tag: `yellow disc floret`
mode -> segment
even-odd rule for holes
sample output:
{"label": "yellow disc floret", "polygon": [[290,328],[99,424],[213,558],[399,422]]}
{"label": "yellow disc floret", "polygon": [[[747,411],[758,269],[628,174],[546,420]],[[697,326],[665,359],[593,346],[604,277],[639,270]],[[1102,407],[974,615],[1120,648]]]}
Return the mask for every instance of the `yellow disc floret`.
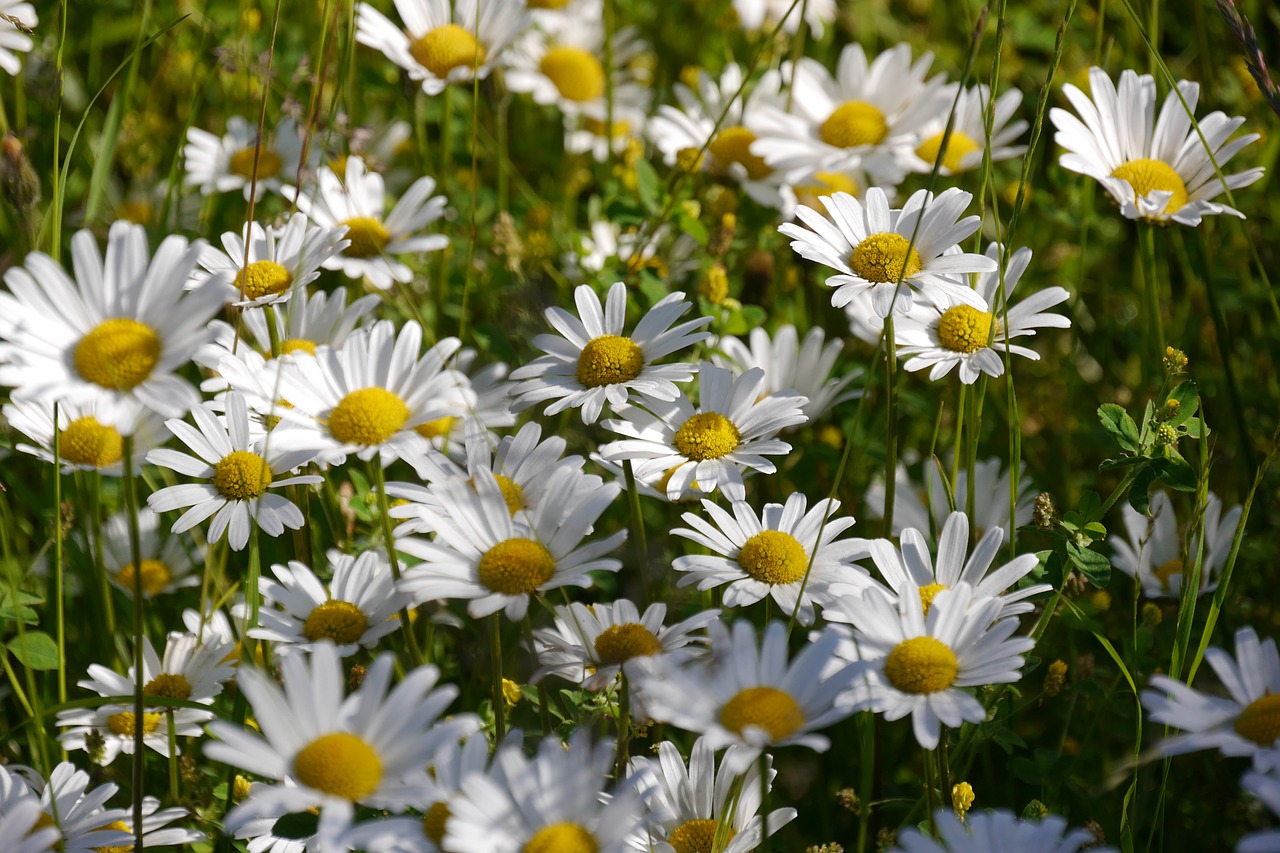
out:
{"label": "yellow disc floret", "polygon": [[598,853],[599,845],[592,833],[576,823],[561,822],[547,825],[538,830],[522,847],[521,853]]}
{"label": "yellow disc floret", "polygon": [[409,52],[416,61],[438,78],[446,79],[451,71],[460,67],[476,68],[486,60],[486,50],[467,29],[455,24],[447,24],[431,29],[420,38],[410,41]]}
{"label": "yellow disc floret", "polygon": [[[961,171],[964,158],[972,152],[981,150],[981,146],[973,138],[962,132],[953,130],[947,145],[946,152],[941,163],[943,167],[953,173]],[[938,133],[924,140],[916,149],[916,155],[925,162],[931,165],[937,161],[943,140],[944,133]]]}
{"label": "yellow disc floret", "polygon": [[1234,725],[1235,732],[1244,738],[1257,744],[1270,747],[1280,738],[1280,694],[1272,694],[1268,693],[1245,707],[1238,717]]}
{"label": "yellow disc floret", "polygon": [[350,240],[350,245],[342,251],[344,255],[356,258],[369,258],[381,255],[391,239],[390,233],[382,222],[376,218],[360,216],[345,220],[339,224],[347,227],[346,239]]}
{"label": "yellow disc floret", "polygon": [[911,246],[908,254],[909,241],[905,236],[892,232],[879,232],[864,239],[852,250],[849,265],[864,280],[874,283],[894,283],[918,274],[924,265],[915,247]]}
{"label": "yellow disc floret", "polygon": [[[131,842],[124,845],[116,845],[95,847],[91,848],[96,853],[130,853],[135,850],[135,846]],[[97,828],[92,831],[116,831],[128,834],[132,834],[132,830],[124,821],[118,820]]]}
{"label": "yellow disc floret", "polygon": [[381,387],[371,387],[350,392],[331,411],[328,420],[329,431],[336,440],[345,444],[372,446],[384,443],[403,427],[410,414],[409,408],[397,394]]}
{"label": "yellow disc floret", "polygon": [[992,313],[983,311],[968,305],[957,305],[945,311],[939,319],[937,335],[940,345],[955,352],[972,353],[987,347],[994,318]]}
{"label": "yellow disc floret", "polygon": [[188,681],[183,675],[177,674],[161,673],[144,685],[143,692],[145,696],[158,696],[173,699],[186,700],[192,696],[192,687]]}
{"label": "yellow disc floret", "polygon": [[[112,734],[122,737],[134,737],[136,732],[135,723],[135,715],[131,712],[120,712],[109,716],[107,722],[108,729]],[[160,726],[162,714],[158,712],[148,712],[143,714],[143,723],[142,728],[144,735],[153,734]]]}
{"label": "yellow disc floret", "polygon": [[1153,574],[1160,581],[1161,585],[1165,590],[1172,591],[1173,587],[1172,584],[1175,577],[1180,578],[1184,573],[1185,566],[1183,560],[1179,558],[1175,558],[1164,563],[1154,570]]}
{"label": "yellow disc floret", "polygon": [[224,457],[216,466],[212,483],[222,496],[235,500],[246,500],[259,497],[271,483],[273,478],[270,468],[263,457],[251,451],[238,450]]}
{"label": "yellow disc floret", "polygon": [[913,694],[929,694],[947,689],[955,682],[958,671],[958,661],[953,651],[944,643],[932,637],[922,636],[900,642],[886,657],[883,673],[893,687],[903,692]]}
{"label": "yellow disc floret", "polygon": [[597,657],[602,666],[620,665],[633,658],[651,656],[662,652],[663,648],[661,643],[651,631],[640,623],[625,623],[607,627],[595,640],[594,646]]}
{"label": "yellow disc floret", "polygon": [[292,277],[287,269],[279,263],[267,260],[259,260],[251,263],[237,273],[234,283],[245,299],[252,300],[284,293],[293,283]]}
{"label": "yellow disc floret", "polygon": [[741,442],[741,435],[735,424],[719,412],[706,412],[693,415],[674,433],[673,444],[683,456],[693,461],[702,461],[720,458],[734,451]]}
{"label": "yellow disc floret", "polygon": [[494,474],[495,479],[511,515],[526,507],[523,491],[519,484],[510,478],[500,474]]}
{"label": "yellow disc floret", "polygon": [[736,833],[731,826],[725,825],[722,829],[715,819],[693,819],[682,824],[672,831],[667,840],[677,853],[713,853],[718,829],[722,849],[733,839]]}
{"label": "yellow disc floret", "polygon": [[1135,203],[1153,191],[1166,191],[1172,194],[1164,209],[1157,214],[1175,213],[1188,204],[1189,200],[1188,191],[1182,178],[1170,165],[1160,160],[1144,158],[1126,162],[1114,170],[1111,176],[1127,181],[1133,190]]}
{"label": "yellow disc floret", "polygon": [[743,545],[737,559],[739,566],[753,579],[766,584],[790,584],[801,580],[807,571],[809,560],[804,548],[795,537],[788,533],[775,530],[764,530],[750,537]]}
{"label": "yellow disc floret", "polygon": [[[163,591],[172,580],[172,576],[166,565],[162,561],[151,559],[142,560],[141,578],[144,595],[153,596]],[[129,592],[133,592],[135,580],[135,573],[134,564],[128,564],[121,568],[116,577],[116,582]]]}
{"label": "yellow disc floret", "polygon": [[72,420],[61,433],[60,453],[63,461],[76,465],[95,468],[104,468],[119,462],[123,455],[123,438],[115,427],[101,424],[94,416],[88,415]]}
{"label": "yellow disc floret", "polygon": [[750,147],[757,137],[753,132],[742,126],[732,126],[719,131],[708,146],[708,150],[721,166],[733,163],[741,164],[745,169],[750,180],[760,180],[772,173],[772,168],[760,157],[750,152]]}
{"label": "yellow disc floret", "polygon": [[878,144],[884,140],[888,132],[888,125],[884,115],[879,108],[865,101],[849,100],[838,106],[820,126],[819,135],[822,141],[834,147],[845,148]]}
{"label": "yellow disc floret", "polygon": [[750,726],[764,730],[774,742],[783,740],[801,728],[805,722],[804,712],[793,698],[786,692],[769,686],[758,686],[742,690],[729,700],[721,709],[719,715],[720,724],[725,728],[740,735]]}
{"label": "yellow disc floret", "polygon": [[639,375],[645,364],[643,352],[629,337],[614,335],[602,335],[591,340],[584,346],[578,360],[577,377],[580,384],[587,388],[592,388],[631,381]]}
{"label": "yellow disc floret", "polygon": [[818,171],[808,178],[808,182],[795,187],[797,203],[821,210],[820,198],[842,192],[857,196],[861,188],[853,177],[843,172]]}
{"label": "yellow disc floret", "polygon": [[446,825],[451,813],[447,802],[439,801],[429,807],[423,818],[423,829],[425,836],[439,848],[443,849],[443,842],[445,835]]}
{"label": "yellow disc floret", "polygon": [[357,735],[342,732],[323,735],[302,748],[294,758],[294,776],[299,783],[331,795],[353,801],[359,801],[376,791],[382,779],[382,762],[374,749]]}
{"label": "yellow disc floret", "polygon": [[160,340],[155,331],[145,324],[129,318],[113,318],[103,321],[82,338],[74,350],[73,359],[77,373],[87,381],[115,391],[128,391],[145,381],[151,374],[160,358],[162,348]]}
{"label": "yellow disc floret", "polygon": [[303,635],[312,642],[328,639],[339,645],[355,643],[363,636],[368,624],[368,616],[357,606],[347,601],[335,600],[328,600],[314,608],[304,622]]}
{"label": "yellow disc floret", "polygon": [[594,100],[604,95],[606,84],[605,70],[599,59],[592,53],[580,48],[568,46],[557,46],[548,50],[541,61],[540,70],[556,87],[562,97],[567,100],[580,103]]}
{"label": "yellow disc floret", "polygon": [[481,583],[494,592],[509,595],[516,595],[532,593],[555,574],[556,562],[551,553],[540,543],[526,538],[513,538],[498,543],[485,552],[478,563],[478,576]]}
{"label": "yellow disc floret", "polygon": [[282,342],[280,346],[281,355],[285,355],[299,352],[308,354],[315,355],[317,346],[316,343],[310,340],[299,338],[290,338]]}
{"label": "yellow disc floret", "polygon": [[923,615],[927,616],[931,608],[933,600],[937,594],[947,589],[945,585],[937,583],[933,583],[919,588],[920,597],[922,602]]}
{"label": "yellow disc floret", "polygon": [[[238,151],[231,155],[228,164],[228,171],[247,180],[252,180],[254,167],[255,147],[249,147]],[[279,173],[283,165],[282,158],[269,148],[262,148],[258,156],[257,173],[257,179],[261,181],[272,177]]]}

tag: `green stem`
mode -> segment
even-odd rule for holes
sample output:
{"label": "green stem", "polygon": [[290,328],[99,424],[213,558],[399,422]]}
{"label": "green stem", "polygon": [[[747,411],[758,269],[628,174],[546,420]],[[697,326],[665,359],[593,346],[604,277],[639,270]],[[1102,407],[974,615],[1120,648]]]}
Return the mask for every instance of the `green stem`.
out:
{"label": "green stem", "polygon": [[179,802],[179,773],[177,755],[176,731],[174,713],[174,709],[170,708],[166,712],[168,735],[169,754],[168,759],[169,781],[169,793],[171,802],[175,804]]}
{"label": "green stem", "polygon": [[629,752],[631,728],[630,689],[624,670],[621,675],[617,724],[617,735],[615,773],[615,780],[619,781],[626,778],[626,772],[629,761]]}
{"label": "green stem", "polygon": [[[1147,352],[1143,354],[1142,363],[1147,370],[1154,370],[1159,373],[1166,347],[1162,316],[1160,291],[1156,268],[1154,225],[1139,225],[1140,253],[1148,315],[1147,322]],[[1155,342],[1155,359],[1151,360],[1150,345]],[[1148,367],[1153,364],[1157,367]]]}
{"label": "green stem", "polygon": [[[379,458],[375,457],[370,462],[371,473],[376,489],[380,521],[389,563],[393,577],[398,584],[401,578],[401,574],[389,509],[389,503],[385,486],[385,472]],[[424,662],[410,618],[407,604],[400,612],[401,626],[413,667],[421,666]]]}
{"label": "green stem", "polygon": [[896,496],[897,432],[897,412],[898,392],[894,316],[891,308],[889,315],[885,318],[884,331],[886,388],[887,392],[887,420],[884,501],[882,516],[884,536],[892,538],[893,532],[894,507]]}
{"label": "green stem", "polygon": [[760,853],[768,853],[770,846],[770,838],[768,832],[769,780],[769,767],[768,754],[762,750],[758,756],[760,799],[761,835],[760,843],[757,849]]}
{"label": "green stem", "polygon": [[935,814],[937,807],[934,776],[935,770],[935,761],[931,750],[923,750],[924,777],[924,788],[927,817],[930,835],[937,837]]}
{"label": "green stem", "polygon": [[503,661],[501,639],[501,612],[493,614],[491,618],[491,646],[493,681],[492,686],[492,699],[495,722],[495,743],[501,743],[506,736],[506,705],[503,687]]}
{"label": "green stem", "polygon": [[145,598],[144,592],[136,484],[133,455],[134,444],[132,434],[123,437],[124,487],[125,508],[127,516],[131,564],[133,568],[133,648],[134,681],[133,708],[134,720],[132,768],[132,814],[135,837],[135,849],[143,850],[143,816],[145,735],[144,726],[144,653],[143,649]]}
{"label": "green stem", "polygon": [[62,519],[62,488],[61,429],[59,425],[60,407],[56,401],[53,408],[53,421],[54,429],[52,442],[54,486],[53,512],[54,526],[54,583],[58,676],[58,694],[59,704],[65,704],[67,700],[66,675],[66,635],[64,601],[64,556],[63,552],[64,534]]}
{"label": "green stem", "polygon": [[858,794],[861,799],[861,807],[858,817],[858,853],[866,853],[869,837],[874,785],[877,741],[876,734],[876,716],[868,711],[858,714],[857,723],[860,739],[860,748],[859,757],[861,776]]}
{"label": "green stem", "polygon": [[623,461],[623,468],[628,500],[631,536],[637,557],[637,565],[645,598],[646,606],[654,600],[649,569],[649,551],[638,491],[631,459]]}

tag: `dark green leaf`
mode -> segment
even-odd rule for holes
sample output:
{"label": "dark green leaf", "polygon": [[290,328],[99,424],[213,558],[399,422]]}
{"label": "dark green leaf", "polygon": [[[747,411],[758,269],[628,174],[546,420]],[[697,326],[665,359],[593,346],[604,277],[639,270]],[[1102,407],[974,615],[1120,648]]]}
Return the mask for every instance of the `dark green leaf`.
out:
{"label": "dark green leaf", "polygon": [[58,668],[58,651],[54,640],[45,632],[33,631],[14,638],[8,642],[8,649],[20,663],[32,670],[54,670]]}
{"label": "dark green leaf", "polygon": [[1137,425],[1124,409],[1117,404],[1107,403],[1099,407],[1098,412],[1099,420],[1106,431],[1111,434],[1122,449],[1133,453],[1137,453],[1140,445]]}
{"label": "dark green leaf", "polygon": [[1070,541],[1067,545],[1067,550],[1072,562],[1092,585],[1104,589],[1109,583],[1111,568],[1108,558],[1076,543]]}
{"label": "dark green leaf", "polygon": [[1169,399],[1178,401],[1179,407],[1178,413],[1166,422],[1174,427],[1183,424],[1195,415],[1199,404],[1198,389],[1193,381],[1188,380],[1177,386],[1169,395]]}

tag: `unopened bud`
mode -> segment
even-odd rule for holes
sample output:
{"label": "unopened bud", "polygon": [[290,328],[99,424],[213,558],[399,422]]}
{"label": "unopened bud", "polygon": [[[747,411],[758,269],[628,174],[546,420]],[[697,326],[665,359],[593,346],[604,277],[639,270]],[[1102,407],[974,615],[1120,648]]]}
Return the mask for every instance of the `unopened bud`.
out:
{"label": "unopened bud", "polygon": [[1045,804],[1037,799],[1032,799],[1023,810],[1020,818],[1025,821],[1038,821],[1048,816],[1049,811]]}
{"label": "unopened bud", "polygon": [[861,813],[862,809],[862,803],[855,790],[851,788],[844,788],[837,792],[836,797],[837,801],[842,808],[851,813],[857,815]]}
{"label": "unopened bud", "polygon": [[1055,513],[1055,509],[1051,494],[1043,491],[1034,498],[1033,522],[1037,527],[1048,528],[1052,526]]}
{"label": "unopened bud", "polygon": [[1163,421],[1171,420],[1177,416],[1181,407],[1180,401],[1172,397],[1167,399],[1159,414],[1159,419]]}
{"label": "unopened bud", "polygon": [[1156,604],[1152,602],[1147,602],[1142,609],[1142,624],[1149,629],[1153,629],[1159,625],[1163,619],[1163,614],[1161,608]]}
{"label": "unopened bud", "polygon": [[1185,353],[1180,350],[1170,346],[1166,348],[1163,360],[1164,367],[1166,372],[1171,375],[1176,375],[1184,372],[1188,364],[1188,359]]}
{"label": "unopened bud", "polygon": [[699,284],[699,294],[713,304],[718,305],[722,304],[728,295],[729,291],[728,277],[725,268],[718,263],[709,268]]}
{"label": "unopened bud", "polygon": [[963,781],[952,786],[951,795],[953,808],[958,819],[963,819],[972,806],[976,798],[973,788],[968,782]]}
{"label": "unopened bud", "polygon": [[40,181],[30,161],[18,136],[11,132],[6,134],[0,144],[0,192],[22,218],[33,215],[41,197]]}

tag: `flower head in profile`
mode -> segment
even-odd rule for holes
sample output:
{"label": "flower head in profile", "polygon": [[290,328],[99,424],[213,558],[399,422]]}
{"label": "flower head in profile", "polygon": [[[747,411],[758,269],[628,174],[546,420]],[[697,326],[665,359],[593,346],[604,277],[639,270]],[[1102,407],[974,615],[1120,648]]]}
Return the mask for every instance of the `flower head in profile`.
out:
{"label": "flower head in profile", "polygon": [[[185,169],[184,184],[198,187],[203,195],[241,190],[246,200],[253,194],[260,200],[267,190],[280,192],[285,181],[296,180],[302,155],[303,141],[293,118],[282,118],[273,135],[258,146],[257,128],[240,116],[231,116],[227,122],[227,133],[221,137],[199,128],[189,127],[184,152]],[[315,165],[313,155],[307,165]],[[250,189],[256,186],[256,194]]]}
{"label": "flower head in profile", "polygon": [[712,361],[717,365],[729,368],[739,373],[758,366],[764,371],[766,394],[795,391],[809,398],[802,410],[811,422],[817,420],[838,404],[860,396],[860,390],[851,390],[847,387],[860,376],[860,371],[852,371],[842,376],[831,376],[844,344],[837,338],[827,342],[825,331],[819,326],[812,327],[800,341],[795,327],[789,324],[780,327],[772,337],[761,326],[751,330],[748,344],[736,337],[726,336],[718,339],[715,346],[722,354],[713,354]]}
{"label": "flower head in profile", "polygon": [[[1028,129],[1028,123],[1021,119],[1009,122],[1023,101],[1023,94],[1015,89],[1003,92],[992,106],[988,87],[983,83],[961,91],[957,98],[953,87],[944,103],[949,107],[951,97],[956,99],[951,133],[944,152],[942,144],[951,109],[940,110],[919,129],[920,142],[906,160],[913,171],[928,174],[941,156],[940,175],[953,175],[980,167],[988,150],[992,162],[1023,156],[1026,146],[1009,145]],[[989,145],[987,141],[986,121],[989,107],[993,116]]]}
{"label": "flower head in profile", "polygon": [[[1107,540],[1114,550],[1111,564],[1139,582],[1144,595],[1150,598],[1179,598],[1184,578],[1194,569],[1194,563],[1202,549],[1194,536],[1185,552],[1183,535],[1169,494],[1162,490],[1151,494],[1149,517],[1126,505],[1121,510],[1127,536],[1111,536]],[[1204,509],[1205,539],[1200,569],[1200,585],[1196,595],[1206,595],[1217,588],[1217,574],[1226,563],[1243,510],[1239,504],[1224,513],[1222,500],[1210,491]]]}
{"label": "flower head in profile", "polygon": [[[60,853],[93,853],[119,845],[132,844],[132,834],[125,809],[118,808],[106,809],[105,805],[118,791],[118,785],[107,783],[90,790],[90,776],[69,762],[63,762],[52,768],[48,780],[34,771],[27,771],[25,776],[14,774],[8,777],[9,795],[0,798],[0,806],[7,805],[10,797],[20,803],[27,798],[16,796],[16,786],[26,786],[31,799],[39,803],[40,811],[37,826],[51,826],[57,834],[55,843],[46,849]],[[0,847],[8,853],[14,848],[22,849],[22,844],[16,843],[13,848],[8,846]]]}
{"label": "flower head in profile", "polygon": [[[93,471],[108,477],[121,477],[124,472],[124,436],[114,422],[122,411],[103,397],[82,404],[46,400],[15,400],[2,406],[3,416],[10,426],[35,441],[35,446],[18,442],[14,448],[52,464],[56,406],[59,455],[63,473],[78,471]],[[169,437],[162,418],[151,411],[134,406],[126,406],[134,412],[124,417],[123,421],[132,423],[132,451],[135,455],[133,464],[135,471],[140,460],[150,450],[164,443]]]}

